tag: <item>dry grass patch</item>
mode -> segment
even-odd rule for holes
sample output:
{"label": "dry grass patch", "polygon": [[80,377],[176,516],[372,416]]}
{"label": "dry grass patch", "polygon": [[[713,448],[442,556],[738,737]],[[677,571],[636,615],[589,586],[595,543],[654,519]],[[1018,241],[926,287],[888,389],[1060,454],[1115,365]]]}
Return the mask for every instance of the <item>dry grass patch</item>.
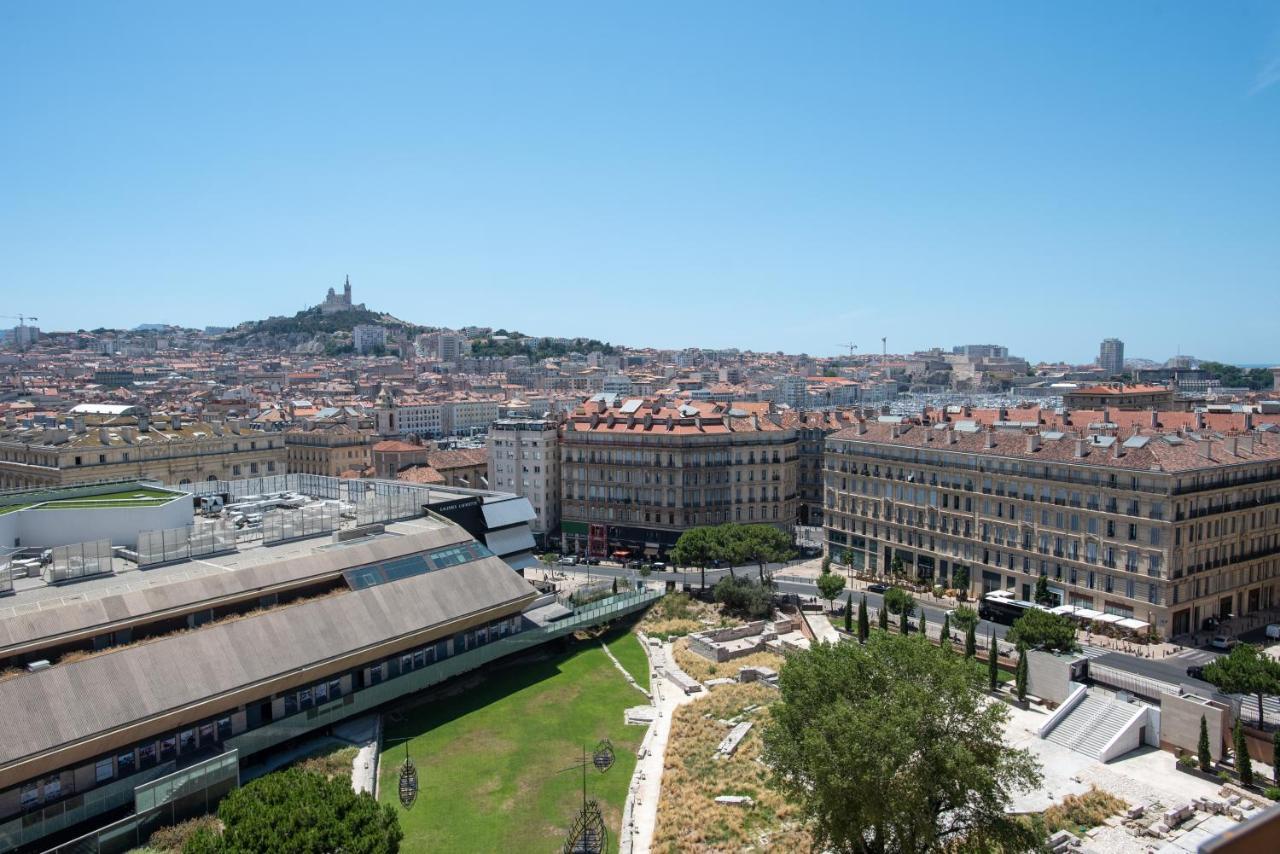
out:
{"label": "dry grass patch", "polygon": [[784,656],[771,652],[759,652],[718,663],[713,662],[689,649],[688,639],[682,637],[673,642],[672,647],[674,659],[681,669],[691,677],[701,682],[718,677],[736,678],[740,668],[748,666],[765,666],[780,672],[784,660]]}
{"label": "dry grass patch", "polygon": [[720,606],[695,600],[686,593],[668,593],[651,606],[637,626],[637,630],[650,636],[666,640],[713,627],[742,625],[740,620],[722,614]]}
{"label": "dry grass patch", "polygon": [[[809,852],[813,844],[799,811],[768,785],[769,772],[760,760],[762,748],[762,729],[768,719],[768,706],[779,699],[777,690],[756,684],[721,686],[704,699],[681,706],[675,711],[666,754],[653,848],[659,854],[683,852]],[[718,758],[717,747],[730,729],[719,720],[749,720],[755,723],[731,758]],[[755,801],[750,807],[717,804],[714,799],[721,795],[747,795]]]}
{"label": "dry grass patch", "polygon": [[1066,796],[1061,803],[1049,807],[1043,814],[1046,830],[1050,835],[1064,829],[1074,833],[1078,833],[1103,824],[1108,818],[1121,812],[1129,806],[1125,801],[1105,791],[1092,787],[1089,791],[1083,794]]}
{"label": "dry grass patch", "polygon": [[207,829],[215,833],[220,833],[222,829],[221,821],[214,815],[207,815],[192,819],[170,826],[161,828],[153,833],[148,841],[146,850],[162,852],[181,852],[190,838],[198,831],[202,829]]}
{"label": "dry grass patch", "polygon": [[307,757],[296,763],[296,767],[307,772],[319,774],[329,779],[340,777],[350,780],[354,761],[359,751],[358,747],[350,746],[345,746],[326,752]]}

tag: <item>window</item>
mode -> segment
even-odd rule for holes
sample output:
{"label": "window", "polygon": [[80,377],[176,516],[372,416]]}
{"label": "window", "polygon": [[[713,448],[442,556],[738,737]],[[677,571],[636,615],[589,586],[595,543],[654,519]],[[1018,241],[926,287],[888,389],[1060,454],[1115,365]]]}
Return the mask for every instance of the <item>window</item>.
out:
{"label": "window", "polygon": [[123,777],[133,773],[136,767],[135,753],[131,750],[117,756],[116,761],[119,775]]}
{"label": "window", "polygon": [[175,736],[170,736],[161,740],[159,757],[162,762],[171,759],[176,755],[177,749],[177,740]]}
{"label": "window", "polygon": [[33,782],[23,786],[21,790],[20,798],[21,808],[26,809],[40,802],[39,786]]}
{"label": "window", "polygon": [[300,708],[305,709],[311,708],[314,704],[313,694],[311,688],[303,688],[298,693],[299,704]]}
{"label": "window", "polygon": [[335,699],[342,696],[342,688],[340,680],[331,680],[328,685],[328,694],[331,699]]}
{"label": "window", "polygon": [[207,746],[212,744],[214,740],[214,725],[211,723],[201,724],[199,729],[200,741],[201,744]]}
{"label": "window", "polygon": [[153,766],[156,762],[156,746],[154,742],[140,746],[138,753],[139,761],[139,768],[144,769]]}
{"label": "window", "polygon": [[44,800],[54,800],[61,796],[61,779],[59,775],[54,775],[41,781],[41,785],[43,793]]}
{"label": "window", "polygon": [[197,745],[196,729],[192,728],[180,732],[179,737],[179,748],[180,752],[185,754],[196,749]]}
{"label": "window", "polygon": [[112,779],[114,776],[114,758],[108,757],[97,762],[95,766],[95,781],[99,783]]}

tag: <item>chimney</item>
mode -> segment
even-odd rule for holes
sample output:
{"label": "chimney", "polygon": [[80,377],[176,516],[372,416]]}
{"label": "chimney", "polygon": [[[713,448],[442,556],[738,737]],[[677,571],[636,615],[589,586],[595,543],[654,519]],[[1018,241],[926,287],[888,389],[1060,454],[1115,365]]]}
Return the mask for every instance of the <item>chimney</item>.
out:
{"label": "chimney", "polygon": [[240,424],[239,419],[231,419],[228,424],[232,433],[238,435],[240,434]]}
{"label": "chimney", "polygon": [[1109,408],[1103,406],[1102,413],[1102,423],[1110,423],[1110,417]]}
{"label": "chimney", "polygon": [[1203,430],[1205,427],[1205,417],[1204,412],[1200,410],[1196,410],[1195,415],[1196,430]]}
{"label": "chimney", "polygon": [[1123,442],[1118,434],[1116,440],[1113,446],[1113,455],[1116,460],[1120,459],[1124,457],[1126,452]]}
{"label": "chimney", "polygon": [[606,421],[607,427],[611,429],[615,423],[615,416],[613,412],[609,412],[606,417]]}
{"label": "chimney", "polygon": [[995,448],[994,436],[995,434],[994,427],[988,427],[985,432],[984,443],[984,448],[989,450]]}
{"label": "chimney", "polygon": [[69,431],[74,430],[74,417],[67,415],[64,419],[64,428]]}
{"label": "chimney", "polygon": [[1225,451],[1232,456],[1239,456],[1238,449],[1238,439],[1236,435],[1231,435],[1224,438]]}
{"label": "chimney", "polygon": [[212,427],[214,435],[220,437],[224,435],[224,426],[222,422],[213,422]]}
{"label": "chimney", "polygon": [[132,444],[135,441],[137,433],[137,428],[133,426],[125,426],[121,428],[122,435],[125,441]]}
{"label": "chimney", "polygon": [[1040,451],[1041,437],[1039,433],[1029,433],[1026,437],[1026,449],[1027,453],[1034,453]]}
{"label": "chimney", "polygon": [[176,432],[182,429],[182,422],[181,415],[173,412],[170,416],[170,429]]}
{"label": "chimney", "polygon": [[1077,437],[1075,440],[1075,447],[1074,454],[1075,458],[1084,458],[1087,454],[1086,445],[1087,447],[1087,440],[1083,437]]}
{"label": "chimney", "polygon": [[17,419],[15,410],[7,410],[5,413],[5,424],[6,428],[12,429],[16,427]]}
{"label": "chimney", "polygon": [[139,432],[144,433],[149,431],[149,416],[144,413],[140,413],[137,417],[137,426]]}
{"label": "chimney", "polygon": [[87,432],[86,421],[85,417],[82,415],[78,415],[74,417],[74,429],[77,434],[83,434]]}
{"label": "chimney", "polygon": [[1152,409],[1150,413],[1150,426],[1153,428],[1159,428],[1159,414],[1156,409]]}
{"label": "chimney", "polygon": [[863,435],[867,432],[867,428],[866,419],[860,416],[859,415],[857,422],[857,435]]}
{"label": "chimney", "polygon": [[1244,430],[1249,431],[1253,429],[1253,413],[1246,411],[1244,414]]}
{"label": "chimney", "polygon": [[646,412],[644,416],[643,426],[645,430],[651,429],[653,421],[653,416],[651,412]]}
{"label": "chimney", "polygon": [[924,429],[925,441],[927,443],[931,443],[933,440],[934,429],[929,428]]}
{"label": "chimney", "polygon": [[110,441],[110,434],[108,428],[105,426],[100,426],[99,431],[99,439],[102,445],[108,445]]}
{"label": "chimney", "polygon": [[957,439],[956,432],[949,423],[946,430],[947,440],[947,444],[952,445],[956,444]]}
{"label": "chimney", "polygon": [[1206,438],[1196,439],[1196,441],[1199,451],[1202,457],[1206,459],[1212,459],[1211,451],[1212,441]]}
{"label": "chimney", "polygon": [[1254,435],[1251,433],[1247,433],[1239,437],[1240,447],[1242,454],[1252,455],[1254,450]]}

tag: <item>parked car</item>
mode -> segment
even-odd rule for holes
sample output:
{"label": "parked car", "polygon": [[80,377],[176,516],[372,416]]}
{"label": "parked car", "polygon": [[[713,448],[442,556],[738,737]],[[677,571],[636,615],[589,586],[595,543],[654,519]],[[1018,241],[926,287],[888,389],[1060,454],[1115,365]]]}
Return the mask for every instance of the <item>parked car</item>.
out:
{"label": "parked car", "polygon": [[666,568],[666,564],[660,561],[656,561],[651,564],[651,569],[654,571],[664,571]]}
{"label": "parked car", "polygon": [[1268,639],[1280,639],[1280,623],[1276,623],[1274,624],[1269,624],[1265,630],[1265,634]]}
{"label": "parked car", "polygon": [[1213,637],[1210,643],[1211,648],[1225,650],[1230,650],[1236,643],[1236,639],[1224,634],[1218,634]]}
{"label": "parked car", "polygon": [[639,569],[643,562],[637,559],[633,559],[626,562],[625,567],[629,569]]}
{"label": "parked car", "polygon": [[1187,676],[1193,679],[1203,680],[1204,676],[1204,665],[1191,665],[1186,670]]}
{"label": "parked car", "polygon": [[558,560],[558,564],[569,566],[576,565],[578,562],[577,556],[573,555],[567,555],[562,557]]}
{"label": "parked car", "polygon": [[868,585],[868,591],[883,594],[889,589],[888,585],[878,582],[874,582]]}

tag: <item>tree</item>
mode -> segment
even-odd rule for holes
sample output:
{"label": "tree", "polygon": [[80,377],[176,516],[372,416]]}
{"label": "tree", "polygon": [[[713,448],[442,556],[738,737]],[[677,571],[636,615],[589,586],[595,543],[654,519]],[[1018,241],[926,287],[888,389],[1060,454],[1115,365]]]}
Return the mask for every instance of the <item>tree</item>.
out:
{"label": "tree", "polygon": [[852,594],[850,592],[846,597],[844,612],[844,627],[846,634],[852,635],[853,629]]}
{"label": "tree", "polygon": [[346,778],[331,779],[294,768],[265,775],[230,793],[221,803],[216,814],[224,827],[220,835],[209,832],[194,835],[184,848],[186,852],[233,854],[268,851],[285,851],[309,854],[339,851],[390,854],[397,852],[403,835],[396,812],[390,805],[380,804],[369,794],[355,794]]}
{"label": "tree", "polygon": [[1212,762],[1211,750],[1206,718],[1203,714],[1200,721],[1200,728],[1198,746],[1198,761],[1200,770],[1207,773],[1211,770]]}
{"label": "tree", "polygon": [[1241,720],[1236,718],[1233,736],[1234,759],[1236,768],[1243,786],[1251,786],[1253,782],[1253,775],[1251,763],[1247,748],[1247,744]]}
{"label": "tree", "polygon": [[1273,782],[1280,787],[1280,729],[1277,729],[1273,734]]}
{"label": "tree", "polygon": [[1028,651],[1024,648],[1018,649],[1019,655],[1015,672],[1015,689],[1018,701],[1026,701],[1028,674]]}
{"label": "tree", "polygon": [[681,534],[671,552],[671,558],[677,565],[698,567],[700,574],[700,587],[705,590],[706,586],[705,570],[713,559],[713,549],[712,536],[707,528],[701,527],[687,530]]}
{"label": "tree", "polygon": [[951,616],[951,622],[955,628],[962,631],[966,631],[971,627],[976,627],[979,620],[977,612],[973,608],[963,605],[959,605],[953,612]]}
{"label": "tree", "polygon": [[909,634],[910,629],[909,622],[909,611],[903,610],[900,614],[900,633],[905,636],[905,635]]}
{"label": "tree", "polygon": [[545,552],[539,556],[539,560],[542,564],[544,569],[544,578],[550,578],[554,566],[557,560],[556,554],[552,552]]}
{"label": "tree", "polygon": [[900,577],[904,575],[905,570],[903,560],[899,554],[895,554],[890,565],[890,570],[895,577]]}
{"label": "tree", "polygon": [[965,641],[965,659],[973,659],[976,655],[976,634],[974,625],[969,625],[966,630]]}
{"label": "tree", "polygon": [[927,623],[926,614],[922,608],[919,623],[919,631],[921,635],[927,639]]}
{"label": "tree", "polygon": [[840,574],[828,572],[819,576],[817,580],[817,586],[820,596],[828,601],[830,609],[834,610],[834,599],[838,597],[845,587],[845,578]]}
{"label": "tree", "polygon": [[1241,643],[1236,645],[1227,656],[1220,657],[1205,667],[1203,679],[1229,694],[1256,694],[1259,722],[1263,721],[1263,699],[1266,694],[1280,694],[1280,663],[1267,656],[1259,646]]}
{"label": "tree", "polygon": [[878,625],[881,631],[887,632],[889,627],[888,618],[888,608],[884,606],[883,601],[882,604],[878,611]]}
{"label": "tree", "polygon": [[845,565],[852,569],[854,562],[854,552],[850,549],[845,549],[843,553],[842,559]]}
{"label": "tree", "polygon": [[1033,596],[1035,602],[1042,605],[1049,605],[1055,603],[1055,598],[1048,589],[1047,576],[1041,574],[1037,580]]}
{"label": "tree", "polygon": [[858,636],[859,642],[865,644],[870,634],[869,625],[869,619],[866,593],[864,593],[859,606],[858,621]]}
{"label": "tree", "polygon": [[617,596],[618,590],[618,579],[615,575],[612,582],[612,594]]}
{"label": "tree", "polygon": [[832,558],[829,553],[822,558],[821,567],[822,575],[831,572]]}
{"label": "tree", "polygon": [[964,566],[956,566],[953,571],[952,578],[953,587],[959,592],[962,602],[968,592],[970,578],[969,569]]}
{"label": "tree", "polygon": [[998,653],[998,646],[993,634],[989,630],[988,639],[988,686],[990,691],[997,691],[999,684]]}
{"label": "tree", "polygon": [[713,588],[713,599],[722,605],[726,611],[748,619],[765,619],[772,613],[772,596],[767,588],[745,577],[722,577]]}
{"label": "tree", "polygon": [[785,531],[767,524],[749,525],[735,525],[731,523],[728,527],[742,529],[738,534],[741,538],[741,550],[746,559],[757,564],[760,581],[764,580],[764,566],[769,563],[783,563],[792,558],[795,553],[791,538]]}
{"label": "tree", "polygon": [[772,707],[771,720],[764,732],[764,755],[776,786],[803,811],[815,836],[815,849],[852,854],[897,854],[901,852],[945,852],[964,846],[974,850],[1030,851],[1040,842],[1032,828],[1009,815],[1012,793],[1038,785],[1042,776],[1029,751],[1008,749],[1002,738],[1008,711],[1003,704],[985,702],[978,692],[972,667],[918,638],[877,633],[865,644],[819,645],[789,657],[780,676],[781,700]]}
{"label": "tree", "polygon": [[892,587],[883,594],[884,606],[892,613],[896,615],[904,613],[909,615],[914,613],[915,607],[914,597],[902,588]]}
{"label": "tree", "polygon": [[1070,652],[1077,649],[1075,625],[1067,617],[1036,609],[1030,609],[1017,619],[1005,638],[1016,645],[1022,645],[1031,649]]}
{"label": "tree", "polygon": [[947,651],[952,651],[952,646],[950,632],[950,614],[944,614],[944,620],[941,628],[940,637],[940,645],[944,647]]}

